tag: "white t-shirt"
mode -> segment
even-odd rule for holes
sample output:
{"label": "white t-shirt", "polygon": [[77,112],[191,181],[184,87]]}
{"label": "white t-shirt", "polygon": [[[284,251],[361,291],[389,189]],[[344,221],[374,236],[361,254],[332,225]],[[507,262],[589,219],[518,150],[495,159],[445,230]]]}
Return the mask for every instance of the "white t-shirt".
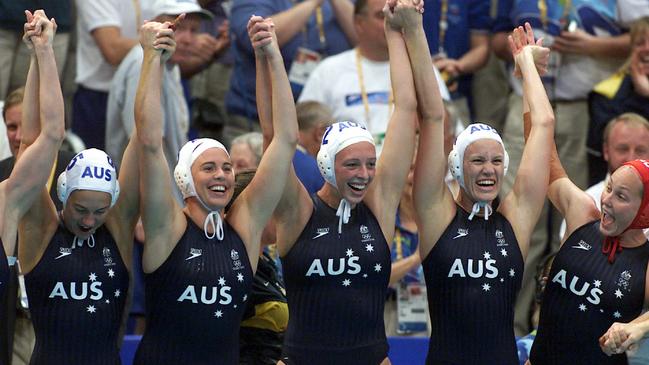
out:
{"label": "white t-shirt", "polygon": [[[303,89],[298,101],[317,101],[326,105],[331,109],[335,120],[340,121],[349,120],[364,124],[373,135],[377,146],[377,153],[380,152],[390,116],[394,107],[391,93],[390,68],[388,61],[377,62],[361,57],[362,76],[367,97],[368,111],[366,111],[362,96],[356,57],[356,50],[352,49],[333,56],[327,57],[312,72]],[[435,70],[444,100],[450,100],[450,95],[437,70]]]}
{"label": "white t-shirt", "polygon": [[145,19],[151,19],[152,13],[149,4],[153,0],[76,0],[77,14],[77,49],[76,56],[77,68],[76,83],[93,90],[108,92],[111,80],[115,71],[116,67],[110,65],[103,57],[91,33],[94,29],[111,26],[120,28],[121,36],[137,40],[139,27]]}

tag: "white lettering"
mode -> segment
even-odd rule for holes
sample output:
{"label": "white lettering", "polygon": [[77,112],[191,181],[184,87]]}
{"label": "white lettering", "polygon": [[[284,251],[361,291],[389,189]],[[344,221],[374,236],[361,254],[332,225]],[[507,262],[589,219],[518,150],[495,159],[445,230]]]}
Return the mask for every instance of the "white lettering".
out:
{"label": "white lettering", "polygon": [[448,275],[449,278],[452,277],[457,274],[461,277],[466,277],[463,267],[461,259],[457,258],[453,263]]}

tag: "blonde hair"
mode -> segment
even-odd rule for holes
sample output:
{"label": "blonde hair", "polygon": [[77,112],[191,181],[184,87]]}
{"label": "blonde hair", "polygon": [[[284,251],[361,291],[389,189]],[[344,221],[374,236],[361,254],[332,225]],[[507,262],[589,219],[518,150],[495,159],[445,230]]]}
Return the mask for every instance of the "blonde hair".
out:
{"label": "blonde hair", "polygon": [[[649,32],[649,16],[645,16],[636,20],[631,23],[630,34],[630,43],[632,49],[635,41]],[[631,54],[625,62],[619,71],[619,72],[628,73],[631,63]]]}
{"label": "blonde hair", "polygon": [[21,87],[14,90],[6,97],[3,108],[2,113],[3,119],[5,119],[6,113],[8,109],[12,107],[17,105],[22,104],[24,97],[24,87]]}
{"label": "blonde hair", "polygon": [[603,143],[607,144],[611,132],[615,125],[619,123],[623,123],[629,126],[638,127],[644,127],[649,132],[649,121],[642,116],[636,113],[628,112],[630,113],[624,113],[612,119],[606,126],[603,133]]}

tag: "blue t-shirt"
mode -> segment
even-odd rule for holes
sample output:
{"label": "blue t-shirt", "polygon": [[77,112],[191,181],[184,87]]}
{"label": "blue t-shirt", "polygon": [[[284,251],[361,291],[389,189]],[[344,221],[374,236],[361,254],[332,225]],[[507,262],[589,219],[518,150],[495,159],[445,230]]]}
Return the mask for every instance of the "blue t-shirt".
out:
{"label": "blue t-shirt", "polygon": [[314,157],[297,149],[293,158],[293,164],[297,177],[306,189],[309,195],[313,195],[324,186],[324,179],[321,174]]}
{"label": "blue t-shirt", "polygon": [[[254,52],[247,31],[247,24],[251,15],[266,17],[288,10],[294,5],[292,0],[239,0],[234,2],[230,19],[230,28],[235,61],[230,88],[225,101],[228,112],[256,120],[257,116],[255,97],[255,61]],[[317,52],[324,56],[334,55],[350,48],[351,47],[345,35],[339,26],[330,3],[326,1],[322,3],[323,23],[326,41],[324,45],[320,43],[319,32],[315,15],[311,16],[306,26],[306,31],[300,32],[280,48],[286,69],[289,70],[299,47],[304,47]],[[302,89],[301,85],[292,84],[293,97],[297,99]]]}
{"label": "blue t-shirt", "polygon": [[17,32],[22,34],[25,21],[25,17],[24,10],[29,10],[33,12],[38,9],[44,9],[48,17],[56,19],[57,27],[57,31],[65,33],[71,31],[72,21],[72,0],[24,0],[20,1],[12,0],[0,0],[0,28]]}
{"label": "blue t-shirt", "polygon": [[[423,15],[423,24],[431,54],[436,56],[440,51],[440,45],[448,58],[459,59],[470,50],[470,38],[471,32],[488,32],[491,26],[491,19],[489,15],[490,0],[431,0],[426,3],[426,10]],[[460,79],[458,91],[452,94],[452,98],[470,95],[470,76],[466,75]],[[443,41],[440,43],[440,22],[443,1],[448,1],[446,16],[448,26]]]}

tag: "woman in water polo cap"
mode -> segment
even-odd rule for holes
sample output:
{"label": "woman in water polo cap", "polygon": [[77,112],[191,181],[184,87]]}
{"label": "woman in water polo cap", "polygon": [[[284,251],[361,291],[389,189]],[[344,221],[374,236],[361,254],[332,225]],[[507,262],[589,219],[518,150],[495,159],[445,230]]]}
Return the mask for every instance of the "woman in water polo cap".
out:
{"label": "woman in water polo cap", "polygon": [[566,175],[555,151],[550,162],[550,183],[548,193],[550,200],[566,219],[567,229],[549,274],[542,301],[538,331],[530,355],[530,363],[538,364],[628,364],[626,350],[637,344],[649,328],[649,315],[639,316],[649,304],[649,291],[647,278],[649,259],[649,245],[642,229],[649,228],[649,160],[635,160],[626,162],[611,175],[601,196],[601,213],[590,196],[574,185]]}
{"label": "woman in water polo cap", "polygon": [[[530,26],[526,32],[521,28],[514,30],[511,44],[517,70],[523,78],[525,111],[531,119],[532,129],[517,176],[513,191],[503,198],[497,210],[492,210],[491,203],[499,194],[502,179],[507,169],[508,158],[500,137],[494,129],[484,124],[470,124],[458,137],[448,160],[442,158],[443,123],[441,118],[433,118],[427,115],[441,107],[441,99],[432,93],[436,88],[427,51],[415,54],[409,49],[420,107],[424,114],[421,126],[418,155],[415,170],[414,193],[420,238],[420,253],[426,282],[432,330],[426,364],[514,364],[518,362],[513,326],[515,298],[520,287],[524,264],[532,230],[537,220],[544,202],[548,176],[548,160],[554,125],[553,112],[544,89],[535,62],[542,68],[550,51],[535,44]],[[456,202],[444,181],[447,165],[461,189]],[[412,43],[422,48],[426,47],[425,37],[414,34]]]}
{"label": "woman in water polo cap", "polygon": [[[39,197],[21,221],[19,233],[19,257],[25,278],[30,311],[34,326],[36,341],[30,364],[70,363],[79,364],[113,364],[119,361],[119,330],[122,320],[127,289],[134,228],[139,212],[138,173],[133,146],[128,146],[122,167],[121,188],[113,163],[102,150],[88,149],[77,154],[57,179],[57,194],[63,205],[63,211],[57,212],[45,185],[34,191]],[[23,124],[34,125],[33,115],[24,115]]]}
{"label": "woman in water polo cap", "polygon": [[[414,151],[416,106],[413,81],[402,36],[388,21],[385,32],[388,43],[395,108],[389,123],[384,146],[378,164],[372,136],[363,125],[350,121],[334,123],[325,131],[317,160],[326,184],[315,195],[310,196],[297,178],[292,167],[286,189],[274,217],[277,224],[278,249],[281,256],[290,313],[281,364],[387,364],[387,344],[383,322],[383,311],[391,265],[388,241],[392,240],[395,224],[395,214],[406,179]],[[269,125],[270,116],[275,114],[268,102],[268,95],[258,94],[257,99],[260,120],[266,143],[277,138],[277,130]],[[252,39],[269,37],[272,32],[272,22],[253,16],[249,32]],[[255,47],[258,60],[263,58],[259,48]],[[258,69],[258,78],[269,78]]]}
{"label": "woman in water polo cap", "polygon": [[160,76],[164,54],[155,48],[155,34],[168,28],[169,23],[146,23],[140,31],[140,41],[144,49],[144,60],[136,100],[136,126],[138,131],[143,203],[142,216],[146,239],[143,260],[146,284],[146,302],[147,327],[135,357],[135,364],[185,363],[192,364],[238,364],[239,344],[239,327],[259,258],[261,233],[281,197],[297,142],[297,124],[293,99],[283,61],[276,41],[266,47],[268,56],[265,64],[271,76],[274,115],[273,122],[277,137],[263,155],[254,178],[233,204],[224,220],[222,211],[233,195],[235,171],[225,146],[214,140],[205,138],[188,142],[181,150],[174,176],[185,200],[185,207],[179,206],[173,198],[167,177],[169,173],[162,149],[162,125],[160,98],[161,81]]}
{"label": "woman in water polo cap", "polygon": [[[41,188],[47,184],[50,177],[57,153],[65,134],[64,123],[63,100],[60,87],[52,44],[57,22],[48,19],[43,10],[38,10],[32,15],[29,11],[25,12],[26,16],[25,31],[23,39],[32,53],[22,105],[22,134],[20,151],[10,177],[0,183],[0,269],[0,312],[7,313],[5,295],[10,274],[8,265],[14,265],[16,260],[14,254],[19,222],[37,198]],[[0,324],[0,331],[6,332],[7,320]],[[0,359],[0,365],[4,361]]]}

